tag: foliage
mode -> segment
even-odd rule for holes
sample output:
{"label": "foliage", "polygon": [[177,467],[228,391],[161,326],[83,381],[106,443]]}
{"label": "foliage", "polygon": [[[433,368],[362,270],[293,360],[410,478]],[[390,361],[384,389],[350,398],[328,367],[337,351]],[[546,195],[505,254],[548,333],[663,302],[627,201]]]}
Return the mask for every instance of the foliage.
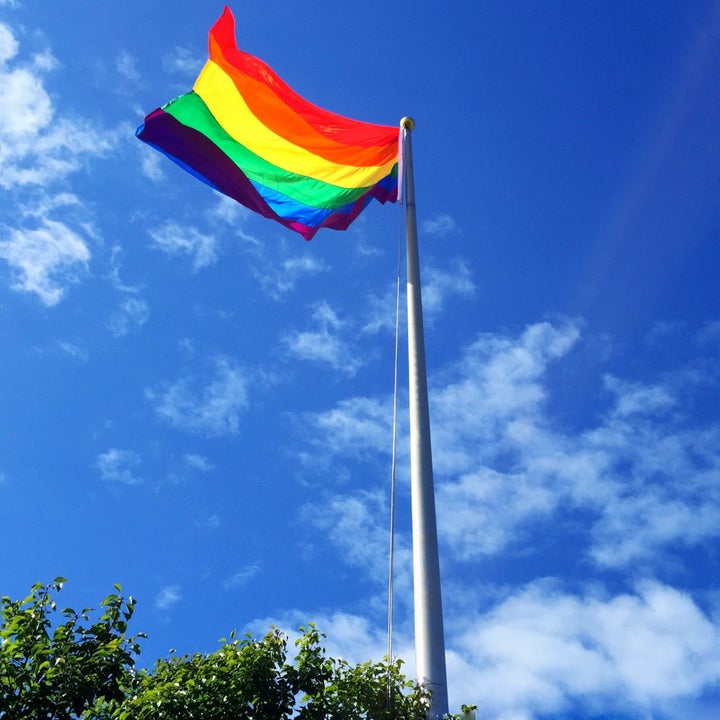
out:
{"label": "foliage", "polygon": [[134,611],[135,600],[115,594],[108,595],[102,603],[102,615],[92,623],[89,609],[78,612],[68,608],[59,613],[66,621],[53,623],[51,619],[57,608],[53,594],[59,592],[65,582],[65,578],[57,578],[49,585],[36,584],[24,600],[16,601],[2,596],[2,624],[0,628],[0,718],[7,720],[23,718],[51,718],[55,720],[69,720],[79,717],[99,700],[110,703],[121,701],[124,696],[127,679],[134,665],[133,656],[139,653],[137,637],[126,637],[127,624]]}
{"label": "foliage", "polygon": [[461,713],[452,714],[444,716],[445,720],[475,720],[475,712],[477,709],[477,705],[471,704],[461,704]]}
{"label": "foliage", "polygon": [[288,660],[286,635],[274,627],[259,641],[248,635],[238,640],[233,633],[215,653],[174,656],[159,660],[152,669],[135,670],[135,657],[140,651],[137,640],[144,635],[127,637],[127,626],[136,602],[113,593],[102,602],[102,615],[90,625],[90,611],[63,610],[64,623],[53,623],[53,613],[57,611],[53,595],[59,592],[65,579],[59,578],[49,586],[35,585],[30,595],[20,602],[2,598],[2,625],[0,629],[0,720],[43,718],[50,720],[424,720],[430,695],[402,674],[401,661],[355,664],[326,656],[322,634],[312,625],[300,630],[294,662]]}

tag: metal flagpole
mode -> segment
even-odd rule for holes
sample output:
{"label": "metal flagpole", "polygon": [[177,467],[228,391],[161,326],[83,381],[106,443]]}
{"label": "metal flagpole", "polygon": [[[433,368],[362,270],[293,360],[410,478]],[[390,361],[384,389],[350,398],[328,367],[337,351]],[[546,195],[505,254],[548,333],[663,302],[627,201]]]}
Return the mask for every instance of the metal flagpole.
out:
{"label": "metal flagpole", "polygon": [[448,714],[447,680],[434,489],[424,339],[411,140],[414,121],[406,116],[401,122],[403,156],[401,160],[404,178],[404,199],[406,208],[407,284],[409,387],[413,559],[415,648],[417,679],[432,691],[431,703],[428,713],[429,720],[436,720]]}

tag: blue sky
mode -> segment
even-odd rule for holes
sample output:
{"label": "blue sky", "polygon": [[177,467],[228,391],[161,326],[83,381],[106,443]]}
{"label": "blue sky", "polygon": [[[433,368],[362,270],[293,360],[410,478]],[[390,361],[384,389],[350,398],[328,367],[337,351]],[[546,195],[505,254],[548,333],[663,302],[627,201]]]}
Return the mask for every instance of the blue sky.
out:
{"label": "blue sky", "polygon": [[[720,11],[716,2],[368,2],[341,11],[336,2],[233,2],[239,47],[262,58],[306,98],[341,114],[390,125],[411,114],[418,124],[413,137],[451,710],[475,702],[479,719],[614,718],[702,719],[720,712],[720,411],[720,314],[717,278],[720,219]],[[0,0],[0,593],[21,598],[34,582],[67,576],[64,605],[97,605],[117,581],[139,601],[134,628],[148,633],[143,662],[177,651],[209,651],[233,628],[261,633],[272,623],[291,630],[312,620],[329,635],[329,651],[359,661],[384,655],[394,300],[400,209],[374,204],[344,233],[323,230],[310,242],[219,197],[133,137],[145,114],[190,88],[206,56],[206,36],[223,5],[189,0],[113,3]],[[401,366],[395,649],[413,667],[405,365]]]}

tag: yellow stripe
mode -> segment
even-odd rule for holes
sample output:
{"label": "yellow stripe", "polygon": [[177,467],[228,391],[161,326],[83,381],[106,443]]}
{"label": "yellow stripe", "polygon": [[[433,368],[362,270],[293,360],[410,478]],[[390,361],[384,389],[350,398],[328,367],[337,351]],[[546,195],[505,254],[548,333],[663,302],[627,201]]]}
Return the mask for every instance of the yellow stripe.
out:
{"label": "yellow stripe", "polygon": [[194,85],[194,90],[203,100],[217,121],[231,137],[264,159],[283,169],[345,188],[367,187],[379,181],[390,173],[395,163],[395,159],[383,165],[360,167],[334,163],[322,158],[278,135],[269,129],[252,113],[230,77],[213,61],[209,59]]}

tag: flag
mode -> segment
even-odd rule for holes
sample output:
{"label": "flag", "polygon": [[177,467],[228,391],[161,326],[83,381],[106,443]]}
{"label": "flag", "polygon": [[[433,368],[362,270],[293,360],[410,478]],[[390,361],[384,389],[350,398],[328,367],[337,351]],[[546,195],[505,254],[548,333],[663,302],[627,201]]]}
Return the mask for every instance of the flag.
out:
{"label": "flag", "polygon": [[345,230],[374,197],[382,203],[398,199],[398,128],[354,120],[329,112],[300,97],[264,62],[238,49],[235,38],[235,22],[227,6],[209,33],[209,57],[192,90],[150,113],[136,132],[137,137],[160,151],[197,178],[263,216],[276,220],[310,240],[321,226]]}

